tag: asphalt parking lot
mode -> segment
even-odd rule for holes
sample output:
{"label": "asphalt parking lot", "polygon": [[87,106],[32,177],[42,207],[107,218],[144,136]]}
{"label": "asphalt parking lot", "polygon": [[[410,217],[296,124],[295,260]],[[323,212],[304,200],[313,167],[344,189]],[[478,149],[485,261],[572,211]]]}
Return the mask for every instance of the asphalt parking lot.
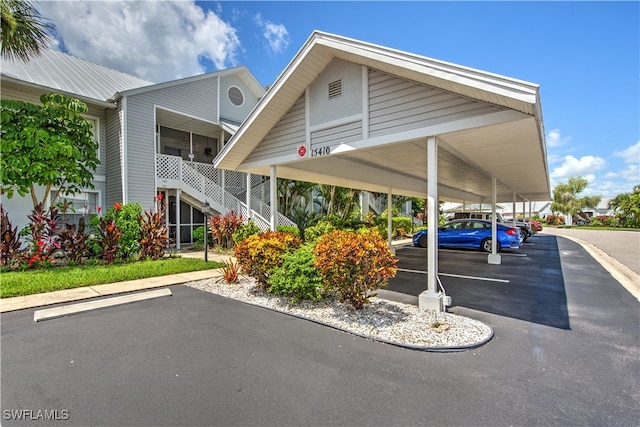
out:
{"label": "asphalt parking lot", "polygon": [[[475,250],[440,249],[438,257],[440,280],[448,295],[452,296],[452,304],[448,311],[461,314],[466,310],[479,311],[565,329],[569,328],[566,295],[556,237],[539,235],[532,237],[519,249],[501,251],[502,262],[500,265],[487,264],[487,253]],[[396,249],[396,254],[399,259],[399,272],[385,289],[417,297],[426,287],[426,249],[409,246]]]}
{"label": "asphalt parking lot", "polygon": [[[443,284],[454,299],[450,311],[483,321],[494,327],[495,337],[483,347],[459,353],[424,353],[377,343],[305,321],[182,286],[171,287],[174,296],[118,306],[37,323],[33,322],[33,309],[2,314],[1,371],[2,425],[417,425],[553,425],[636,426],[640,415],[640,338],[639,303],[577,244],[561,237],[538,235],[515,256],[503,256],[502,266],[486,265],[486,254],[464,251],[441,251],[440,260]],[[418,292],[425,281],[418,273],[402,272],[389,286],[396,292]],[[410,247],[399,251],[403,271],[419,266],[421,254]],[[33,416],[44,410],[55,411],[60,420],[15,420],[16,413]],[[462,278],[454,275],[488,277],[509,282]]]}

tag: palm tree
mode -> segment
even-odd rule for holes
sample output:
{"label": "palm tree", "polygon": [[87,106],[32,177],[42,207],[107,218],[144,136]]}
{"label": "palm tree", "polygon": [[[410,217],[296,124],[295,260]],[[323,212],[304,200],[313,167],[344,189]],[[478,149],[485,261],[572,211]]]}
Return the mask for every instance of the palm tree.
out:
{"label": "palm tree", "polygon": [[39,55],[42,49],[46,48],[51,39],[48,30],[52,28],[50,24],[44,22],[44,20],[37,9],[27,0],[0,0],[0,12],[1,22],[0,26],[1,44],[1,54],[4,59],[18,59],[26,62],[33,56]]}

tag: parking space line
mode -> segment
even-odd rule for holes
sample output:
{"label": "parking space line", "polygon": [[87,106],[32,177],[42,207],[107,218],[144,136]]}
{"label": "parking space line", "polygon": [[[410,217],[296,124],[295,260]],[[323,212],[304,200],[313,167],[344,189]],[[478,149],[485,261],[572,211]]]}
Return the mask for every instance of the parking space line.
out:
{"label": "parking space line", "polygon": [[[438,273],[439,275],[444,276],[460,278],[475,280],[487,281],[505,283],[509,283],[511,280],[482,277],[470,276],[453,274],[443,273]],[[399,268],[398,271],[411,273],[422,274],[426,274],[428,271],[417,270],[405,269]]]}

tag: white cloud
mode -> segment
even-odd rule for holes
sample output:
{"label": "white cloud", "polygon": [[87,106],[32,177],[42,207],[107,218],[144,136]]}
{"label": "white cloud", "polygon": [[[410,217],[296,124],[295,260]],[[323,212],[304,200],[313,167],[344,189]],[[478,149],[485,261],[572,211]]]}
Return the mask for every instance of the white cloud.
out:
{"label": "white cloud", "polygon": [[270,21],[264,21],[261,15],[257,14],[254,19],[256,23],[262,31],[270,50],[274,53],[279,53],[285,51],[288,46],[290,41],[287,29],[283,24],[275,24]]}
{"label": "white cloud", "polygon": [[567,144],[571,141],[571,137],[562,137],[560,130],[554,129],[547,134],[546,141],[549,147],[558,147]]}
{"label": "white cloud", "polygon": [[584,156],[578,159],[570,155],[566,155],[561,166],[554,168],[550,175],[551,177],[561,181],[576,176],[584,176],[588,174],[592,175],[596,171],[601,170],[607,164],[603,158],[591,156]]}
{"label": "white cloud", "polygon": [[631,164],[624,170],[620,171],[620,175],[623,177],[626,182],[635,185],[640,185],[640,166],[637,164]]}
{"label": "white cloud", "polygon": [[192,1],[99,1],[93,2],[63,1],[47,2],[39,3],[40,12],[55,24],[59,44],[63,45],[68,52],[79,57],[156,82],[160,82],[200,74],[204,71],[198,58],[207,58],[219,69],[236,65],[236,54],[240,49],[240,43],[235,28],[225,22],[212,11],[206,11]]}
{"label": "white cloud", "polygon": [[627,148],[623,150],[618,150],[614,151],[613,155],[617,157],[623,158],[625,163],[640,163],[640,140],[636,144],[632,145]]}

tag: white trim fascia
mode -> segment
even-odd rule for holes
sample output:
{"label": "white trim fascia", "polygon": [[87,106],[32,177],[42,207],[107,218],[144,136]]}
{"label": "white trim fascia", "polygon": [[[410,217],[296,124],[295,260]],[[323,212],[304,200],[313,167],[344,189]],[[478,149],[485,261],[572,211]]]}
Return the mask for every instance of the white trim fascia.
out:
{"label": "white trim fascia", "polygon": [[209,120],[198,117],[185,113],[169,108],[157,104],[154,104],[155,109],[159,109],[175,114],[195,120],[201,121],[201,122],[217,126],[220,126],[219,123]]}
{"label": "white trim fascia", "polygon": [[360,56],[376,61],[415,71],[427,75],[494,93],[500,94],[534,104],[539,85],[505,76],[426,57],[378,45],[321,32],[315,32],[314,39],[315,44]]}
{"label": "white trim fascia", "polygon": [[[256,86],[251,88],[257,95],[260,93],[264,93],[264,90],[245,65],[240,66],[218,71],[169,81],[136,88],[123,91],[115,95],[129,96],[156,90],[159,90],[187,83],[190,83],[217,77],[221,76],[239,74],[242,78],[243,73],[251,78],[245,82],[250,86]],[[256,83],[253,85],[249,84],[251,79]],[[259,91],[255,91],[258,87]]]}
{"label": "white trim fascia", "polygon": [[307,151],[304,157],[306,158],[310,156],[311,144],[311,135],[312,131],[310,121],[311,123],[311,111],[310,113],[311,103],[310,86],[306,87],[304,97],[305,95],[305,147]]}
{"label": "white trim fascia", "polygon": [[128,157],[127,152],[127,133],[128,129],[127,124],[128,117],[127,116],[127,98],[123,97],[121,101],[122,105],[122,170],[122,202],[123,204],[127,203],[128,195],[126,191],[127,190],[128,172],[128,166],[127,161]]}
{"label": "white trim fascia", "polygon": [[353,115],[349,116],[323,123],[311,126],[309,126],[309,132],[311,133],[351,123],[359,121],[363,119],[363,115],[360,113]]}
{"label": "white trim fascia", "polygon": [[157,123],[157,108],[154,104],[153,115],[153,136],[154,134],[153,148],[154,156],[153,154],[154,184],[154,199],[158,191],[158,179],[157,162],[158,146],[160,142],[158,133],[159,127]]}

